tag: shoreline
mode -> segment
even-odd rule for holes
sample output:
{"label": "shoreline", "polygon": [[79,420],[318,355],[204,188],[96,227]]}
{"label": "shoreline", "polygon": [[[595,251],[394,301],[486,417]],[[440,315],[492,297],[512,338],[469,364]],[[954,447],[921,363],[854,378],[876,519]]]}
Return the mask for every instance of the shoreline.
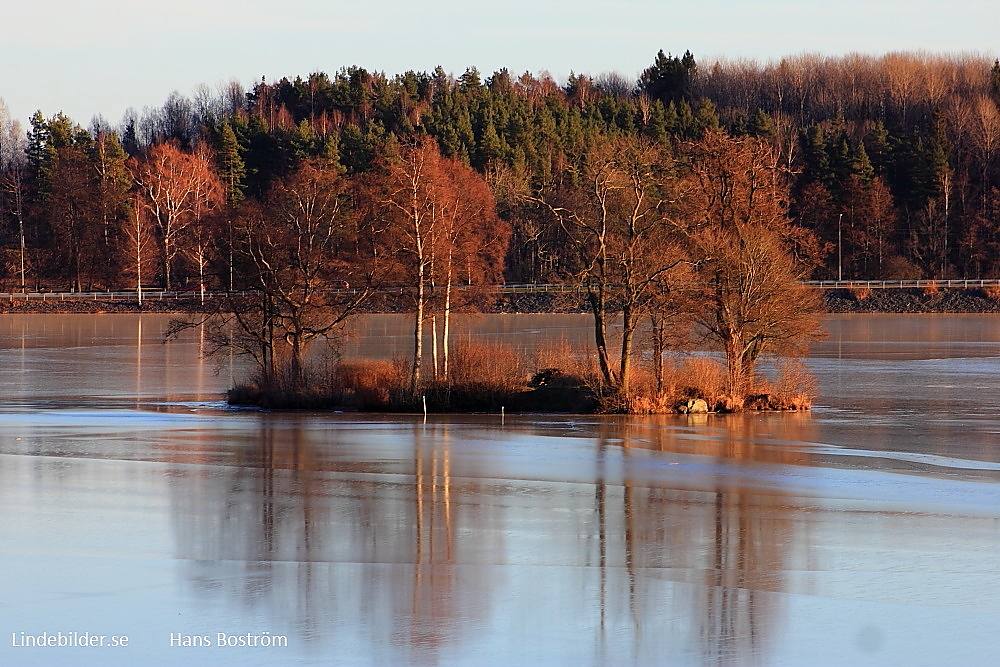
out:
{"label": "shoreline", "polygon": [[[982,289],[942,288],[932,291],[916,288],[870,290],[867,294],[856,294],[844,289],[827,290],[824,295],[827,314],[876,313],[911,314],[949,313],[954,314],[983,314],[1000,313],[1000,298],[993,298]],[[197,313],[210,311],[217,302],[211,298],[202,303],[198,297],[165,300],[149,299],[141,302],[119,299],[98,300],[54,299],[50,300],[20,299],[0,302],[0,314],[54,314],[157,313]],[[496,299],[490,303],[480,303],[475,312],[489,314],[537,314],[558,313],[569,314],[590,312],[586,302],[574,295],[562,293],[511,294]],[[379,298],[372,301],[358,313],[406,313],[410,311],[399,298]]]}
{"label": "shoreline", "polygon": [[830,290],[824,296],[828,314],[870,313],[919,314],[947,313],[952,314],[983,314],[1000,313],[1000,299],[992,297],[982,289],[944,288],[931,291],[916,288],[892,289],[871,290],[866,294],[856,294],[844,289]]}
{"label": "shoreline", "polygon": [[117,299],[113,300],[17,300],[0,302],[0,315],[5,314],[136,314],[140,313],[175,314],[205,312],[207,308],[197,299],[185,299],[165,301],[151,300],[142,303]]}

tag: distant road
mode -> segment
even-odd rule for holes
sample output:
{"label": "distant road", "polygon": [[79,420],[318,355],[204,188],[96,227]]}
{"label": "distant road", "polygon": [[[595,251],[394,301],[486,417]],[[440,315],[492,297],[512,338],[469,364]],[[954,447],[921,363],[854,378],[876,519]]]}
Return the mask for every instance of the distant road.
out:
{"label": "distant road", "polygon": [[[928,289],[941,288],[964,289],[978,289],[990,287],[1000,287],[1000,279],[953,279],[949,280],[852,280],[830,281],[803,281],[804,286],[820,289]],[[585,287],[581,285],[551,284],[512,284],[493,287],[498,291],[504,293],[581,292],[585,291]]]}
{"label": "distant road", "polygon": [[830,281],[807,281],[802,284],[807,286],[822,289],[849,289],[853,288],[882,289],[929,289],[940,288],[963,289],[978,289],[990,287],[1000,287],[1000,279],[950,279],[948,280],[852,280]]}
{"label": "distant road", "polygon": [[[807,287],[830,290],[837,289],[969,289],[1000,288],[1000,279],[951,279],[947,280],[852,280],[830,281],[807,281],[803,283]],[[0,301],[32,300],[43,301],[112,301],[134,302],[138,300],[136,291],[120,291],[116,292],[14,292],[0,293]],[[585,286],[574,284],[507,284],[491,286],[455,286],[455,289],[473,289],[507,294],[530,293],[585,293]],[[197,300],[201,298],[201,292],[188,290],[181,291],[143,290],[142,297],[144,301],[187,300]],[[399,287],[387,287],[375,291],[390,293],[405,293],[409,288]],[[224,292],[205,291],[205,299],[223,298],[228,294]],[[356,293],[362,290],[357,288],[334,289],[333,292]]]}

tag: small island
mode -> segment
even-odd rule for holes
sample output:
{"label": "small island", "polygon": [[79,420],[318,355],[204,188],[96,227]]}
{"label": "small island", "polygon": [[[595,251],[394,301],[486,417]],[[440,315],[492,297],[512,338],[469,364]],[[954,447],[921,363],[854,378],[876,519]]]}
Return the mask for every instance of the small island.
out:
{"label": "small island", "polygon": [[[230,402],[274,407],[353,408],[358,410],[680,412],[803,409],[810,405],[809,383],[801,365],[786,363],[772,382],[755,373],[761,356],[792,357],[820,335],[821,297],[801,282],[811,266],[798,258],[816,245],[786,217],[787,182],[764,141],[712,131],[688,146],[682,160],[665,146],[641,138],[597,137],[577,165],[567,165],[564,180],[523,194],[524,204],[547,214],[594,324],[594,347],[590,351],[564,350],[532,368],[515,349],[451,344],[452,313],[473,307],[486,295],[474,288],[498,276],[500,260],[509,252],[511,227],[498,217],[491,192],[470,167],[441,155],[436,141],[396,147],[364,185],[343,198],[329,196],[352,187],[333,169],[310,163],[274,187],[268,200],[236,232],[234,250],[249,269],[250,289],[226,301],[206,320],[217,350],[235,350],[256,360],[257,375],[230,393]],[[388,276],[409,276],[408,287],[399,289],[403,308],[413,313],[413,354],[405,363],[342,361],[320,373],[307,362],[307,349],[317,341],[336,339],[370,300],[386,296]],[[353,202],[379,232],[366,236],[347,224],[344,200]],[[693,357],[673,365],[667,353],[718,349],[720,358]],[[424,350],[428,326],[434,350]],[[362,255],[344,255],[345,246]]]}
{"label": "small island", "polygon": [[[1000,64],[977,57],[896,54],[815,60],[804,56],[773,63],[697,63],[690,51],[678,57],[660,51],[639,77],[570,75],[565,82],[501,70],[484,79],[473,66],[457,77],[438,69],[390,76],[356,67],[257,85],[193,102],[175,93],[162,108],[129,114],[117,128],[102,120],[86,130],[62,114],[32,116],[28,132],[1,112],[0,288],[10,293],[110,290],[185,292],[200,314],[174,326],[206,325],[215,350],[251,357],[256,373],[231,392],[231,401],[266,406],[377,410],[543,410],[639,413],[806,409],[815,390],[799,358],[820,333],[822,311],[995,309],[996,298],[886,295],[820,293],[805,280],[973,278],[995,276],[1000,257],[992,238],[1000,179],[993,149],[1000,126]],[[552,350],[527,360],[519,350],[454,344],[454,314],[499,309],[496,285],[541,284],[564,286],[593,321],[593,346],[587,350]],[[405,312],[413,315],[413,344],[407,359],[393,362],[329,357],[362,312]]]}

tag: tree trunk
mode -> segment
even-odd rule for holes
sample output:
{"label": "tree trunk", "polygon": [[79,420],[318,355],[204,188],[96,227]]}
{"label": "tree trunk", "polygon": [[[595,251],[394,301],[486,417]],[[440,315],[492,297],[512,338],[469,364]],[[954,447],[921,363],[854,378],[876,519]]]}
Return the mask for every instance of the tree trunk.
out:
{"label": "tree trunk", "polygon": [[432,354],[433,376],[436,382],[439,378],[439,360],[438,347],[437,324],[437,319],[436,315],[432,315],[431,318],[432,340]]}
{"label": "tree trunk", "polygon": [[414,335],[414,353],[411,374],[411,384],[410,389],[411,397],[415,399],[418,393],[421,379],[421,366],[423,350],[423,325],[425,302],[424,267],[421,259],[419,259],[417,289],[416,312]]}
{"label": "tree trunk", "polygon": [[603,289],[599,286],[596,292],[591,288],[588,292],[588,299],[594,316],[595,340],[598,353],[599,365],[605,382],[609,387],[617,388],[617,382],[614,372],[611,367],[607,347],[606,324],[606,311],[603,293]]}
{"label": "tree trunk", "polygon": [[725,351],[727,363],[728,379],[728,392],[735,403],[741,408],[746,396],[747,383],[745,361],[743,355],[743,345],[739,334],[731,331],[725,342]]}
{"label": "tree trunk", "polygon": [[26,243],[23,219],[19,213],[18,217],[19,231],[20,255],[20,280],[22,293],[26,292],[26,272],[25,265]]}
{"label": "tree trunk", "polygon": [[205,301],[205,283],[204,270],[206,263],[203,246],[199,242],[198,255],[199,281],[200,300],[203,305]]}
{"label": "tree trunk", "polygon": [[276,365],[274,351],[274,308],[272,300],[270,296],[265,296],[263,306],[264,328],[263,345],[264,370],[267,383],[273,385],[276,373]]}
{"label": "tree trunk", "polygon": [[449,382],[449,362],[450,332],[451,295],[452,285],[452,272],[451,253],[449,253],[449,262],[447,276],[445,293],[444,314],[442,343],[443,361],[443,374],[446,382]]}
{"label": "tree trunk", "polygon": [[652,334],[654,372],[658,394],[663,392],[663,383],[664,379],[663,374],[664,369],[663,362],[663,356],[665,348],[664,331],[664,326],[663,319],[655,314],[650,313],[651,336]]}
{"label": "tree trunk", "polygon": [[302,345],[300,336],[295,335],[290,342],[291,351],[290,366],[290,378],[293,390],[300,390],[304,385],[304,380],[301,356],[302,350]]}
{"label": "tree trunk", "polygon": [[171,272],[169,254],[169,245],[165,238],[164,243],[163,274],[164,272],[164,291],[170,291],[171,287]]}
{"label": "tree trunk", "polygon": [[635,326],[633,311],[626,299],[626,303],[623,307],[622,313],[623,321],[623,330],[619,371],[619,389],[624,394],[628,392],[630,388],[631,358],[631,352]]}

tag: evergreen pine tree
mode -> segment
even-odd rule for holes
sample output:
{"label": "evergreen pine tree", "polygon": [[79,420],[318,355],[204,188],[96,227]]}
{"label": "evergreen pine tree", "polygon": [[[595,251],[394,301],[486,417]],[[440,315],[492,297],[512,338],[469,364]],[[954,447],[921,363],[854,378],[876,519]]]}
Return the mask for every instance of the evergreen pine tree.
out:
{"label": "evergreen pine tree", "polygon": [[859,142],[852,154],[851,160],[852,166],[852,171],[863,183],[870,183],[875,176],[875,170],[869,158],[863,142]]}
{"label": "evergreen pine tree", "polygon": [[699,132],[693,112],[690,105],[687,100],[681,100],[677,106],[677,114],[676,133],[678,137],[686,139],[692,139],[697,138]]}
{"label": "evergreen pine tree", "polygon": [[478,169],[482,171],[492,162],[500,158],[505,152],[503,144],[496,130],[491,117],[487,116],[484,123],[477,145],[476,158],[474,166]]}
{"label": "evergreen pine tree", "polygon": [[772,138],[775,134],[775,127],[773,118],[763,110],[759,108],[751,117],[748,124],[748,133],[753,136],[761,138]]}
{"label": "evergreen pine tree", "polygon": [[676,104],[672,101],[667,104],[664,113],[664,128],[669,135],[676,137],[680,135],[680,120]]}
{"label": "evergreen pine tree", "polygon": [[730,125],[729,134],[735,137],[741,137],[750,135],[749,126],[746,115],[741,112],[737,112]]}
{"label": "evergreen pine tree", "polygon": [[669,56],[660,50],[655,59],[653,65],[643,71],[639,78],[638,85],[639,90],[648,94],[652,99],[659,100],[665,103],[672,101],[690,100],[692,84],[696,71],[696,62],[690,51],[686,51],[683,57]]}
{"label": "evergreen pine tree", "polygon": [[47,180],[48,171],[54,158],[54,152],[51,145],[49,126],[41,111],[37,110],[30,118],[30,124],[31,128],[28,132],[28,139],[25,151],[32,174],[38,180],[43,181]]}
{"label": "evergreen pine tree", "polygon": [[245,196],[246,165],[241,155],[242,151],[234,131],[227,118],[223,122],[219,132],[219,140],[218,157],[220,168],[219,175],[226,189],[227,202],[232,206],[239,204]]}
{"label": "evergreen pine tree", "polygon": [[842,188],[853,171],[852,153],[846,133],[842,130],[838,135],[831,137],[826,150],[829,172],[827,176],[827,185],[831,192],[835,192]]}
{"label": "evergreen pine tree", "polygon": [[882,174],[886,172],[890,165],[891,161],[891,142],[889,134],[884,124],[880,121],[876,121],[870,134],[865,137],[866,151],[877,174]]}
{"label": "evergreen pine tree", "polygon": [[709,98],[702,98],[698,103],[695,113],[695,121],[694,125],[696,134],[693,138],[701,138],[706,131],[712,131],[720,129],[720,122],[715,104]]}
{"label": "evergreen pine tree", "polygon": [[371,142],[371,137],[366,135],[354,124],[349,124],[344,127],[339,140],[339,151],[340,163],[351,173],[357,173],[365,171],[369,168],[374,158],[374,146]]}
{"label": "evergreen pine tree", "polygon": [[830,161],[827,151],[827,143],[824,131],[819,125],[815,123],[802,130],[801,135],[804,167],[803,172],[804,183],[817,182],[827,186],[833,180],[830,165]]}
{"label": "evergreen pine tree", "polygon": [[644,129],[644,133],[653,140],[659,142],[665,142],[668,134],[666,113],[663,106],[662,102],[658,100],[654,100],[651,104],[649,117]]}

